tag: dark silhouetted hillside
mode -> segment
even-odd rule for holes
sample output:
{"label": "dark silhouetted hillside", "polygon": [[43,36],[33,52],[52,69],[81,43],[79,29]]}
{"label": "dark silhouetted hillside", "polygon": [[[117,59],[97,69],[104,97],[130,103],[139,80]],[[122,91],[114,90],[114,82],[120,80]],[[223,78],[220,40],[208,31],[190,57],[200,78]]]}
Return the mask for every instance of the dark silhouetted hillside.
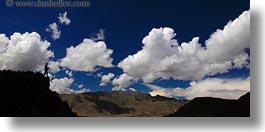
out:
{"label": "dark silhouetted hillside", "polygon": [[184,102],[181,102],[173,98],[169,98],[158,96],[153,97],[150,95],[145,93],[133,92],[132,91],[128,92],[120,92],[114,91],[116,92],[107,92],[85,93],[81,94],[61,95],[60,96],[63,100],[68,102],[70,108],[79,116],[121,116],[125,117],[130,116],[136,116],[140,117],[147,116],[154,116],[152,117],[160,116],[164,116],[177,111],[180,106],[184,104]]}
{"label": "dark silhouetted hillside", "polygon": [[176,112],[173,114],[167,116],[172,117],[250,117],[250,93],[247,93],[247,94],[241,97],[237,100],[229,100],[214,98],[204,97],[196,98],[191,101],[182,107]]}
{"label": "dark silhouetted hillside", "polygon": [[40,73],[25,72],[0,71],[0,85],[1,89],[0,102],[1,106],[0,111],[0,116],[9,117],[48,117],[75,116],[75,114],[69,109],[68,105],[61,100],[57,93],[53,92],[49,89],[49,78],[45,77]]}

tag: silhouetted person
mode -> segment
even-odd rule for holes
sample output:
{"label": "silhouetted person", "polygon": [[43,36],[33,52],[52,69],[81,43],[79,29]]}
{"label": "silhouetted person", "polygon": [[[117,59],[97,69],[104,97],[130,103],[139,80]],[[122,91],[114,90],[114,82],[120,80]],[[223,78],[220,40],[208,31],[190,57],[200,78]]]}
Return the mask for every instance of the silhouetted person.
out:
{"label": "silhouetted person", "polygon": [[48,69],[49,71],[48,63],[46,63],[44,70],[45,71],[44,74],[45,77],[48,77]]}

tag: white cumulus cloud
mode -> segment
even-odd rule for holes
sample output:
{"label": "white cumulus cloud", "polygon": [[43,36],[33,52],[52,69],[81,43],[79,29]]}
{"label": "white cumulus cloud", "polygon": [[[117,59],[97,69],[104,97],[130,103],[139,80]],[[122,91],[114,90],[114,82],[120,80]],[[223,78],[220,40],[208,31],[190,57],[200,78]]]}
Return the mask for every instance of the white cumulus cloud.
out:
{"label": "white cumulus cloud", "polygon": [[61,94],[65,94],[64,93],[68,94],[72,93],[72,91],[70,87],[74,81],[74,79],[72,78],[68,78],[64,77],[66,78],[57,79],[57,78],[52,80],[50,84],[50,88],[51,90]]}
{"label": "white cumulus cloud", "polygon": [[69,77],[73,77],[73,72],[69,70],[66,70],[65,72]]}
{"label": "white cumulus cloud", "polygon": [[102,76],[100,86],[106,86],[108,82],[109,83],[111,80],[111,79],[115,77],[115,74],[111,73],[110,73],[106,75],[104,75]]}
{"label": "white cumulus cloud", "polygon": [[163,88],[155,85],[147,84],[145,85],[148,86],[152,91],[149,93],[153,96],[159,95],[169,97],[184,96],[188,99],[192,99],[198,97],[213,97],[227,99],[236,99],[250,91],[250,78],[243,79],[241,78],[228,79],[212,78],[207,78],[207,79],[199,81],[194,81],[190,83],[190,87],[184,89],[179,87],[175,88]]}
{"label": "white cumulus cloud", "polygon": [[8,36],[7,38],[5,34],[0,34],[0,52],[4,51],[5,49],[6,51],[6,47],[9,41],[9,40]]}
{"label": "white cumulus cloud", "polygon": [[56,40],[60,38],[61,36],[61,30],[60,32],[58,25],[56,23],[53,23],[49,24],[47,29],[46,30],[46,31],[51,33],[51,37],[54,39],[52,40]]}
{"label": "white cumulus cloud", "polygon": [[8,38],[5,34],[0,34],[0,69],[2,70],[7,69],[5,70],[24,71],[43,71],[44,65],[48,62],[50,58],[54,57],[54,53],[48,49],[50,46],[50,42],[41,40],[41,36],[37,33],[35,32],[29,33],[27,32],[23,34],[19,33],[15,33]]}
{"label": "white cumulus cloud", "polygon": [[226,25],[223,30],[218,30],[211,35],[209,39],[205,41],[205,46],[202,46],[199,42],[199,37],[194,37],[191,42],[179,44],[175,38],[176,36],[173,29],[169,28],[165,28],[153,29],[142,41],[143,45],[142,49],[133,55],[130,55],[119,63],[118,67],[122,68],[125,73],[134,78],[141,79],[145,82],[151,82],[159,78],[167,79],[172,78],[179,80],[200,80],[206,76],[213,75],[220,73],[225,73],[234,68],[238,68],[249,67],[249,55],[245,51],[245,49],[250,47],[250,11],[245,11],[237,18]]}
{"label": "white cumulus cloud", "polygon": [[95,38],[92,38],[92,40],[97,41],[103,41],[105,38],[105,31],[102,29],[100,29],[98,33],[97,33]]}
{"label": "white cumulus cloud", "polygon": [[62,58],[61,61],[61,66],[64,67],[68,68],[72,70],[79,71],[83,71],[90,72],[95,70],[96,66],[105,67],[110,67],[114,66],[112,64],[113,59],[110,57],[113,52],[111,49],[107,49],[106,43],[102,41],[96,42],[90,39],[84,39],[82,43],[81,43],[75,47],[71,46],[70,48],[67,48],[67,53],[66,57]]}
{"label": "white cumulus cloud", "polygon": [[48,66],[50,70],[51,73],[56,73],[60,71],[60,66],[59,68],[60,63],[56,61],[49,61]]}
{"label": "white cumulus cloud", "polygon": [[70,88],[74,81],[74,79],[72,78],[63,77],[65,78],[56,79],[58,78],[53,79],[50,83],[50,88],[51,90],[56,92],[60,94],[66,94],[81,93],[89,92],[91,90],[84,88],[78,90],[74,90]]}
{"label": "white cumulus cloud", "polygon": [[101,72],[97,74],[96,77],[102,77],[103,76],[103,72]]}
{"label": "white cumulus cloud", "polygon": [[136,92],[137,90],[134,88],[129,88],[130,91]]}
{"label": "white cumulus cloud", "polygon": [[83,84],[81,84],[77,86],[79,87],[77,88],[82,89],[83,88]]}
{"label": "white cumulus cloud", "polygon": [[60,38],[61,36],[61,30],[59,30],[59,25],[57,24],[68,25],[72,22],[71,21],[68,17],[67,19],[67,12],[63,12],[65,13],[59,13],[58,20],[59,18],[59,23],[55,22],[52,23],[48,25],[48,28],[46,28],[46,31],[51,33],[51,36],[53,40],[56,40]]}
{"label": "white cumulus cloud", "polygon": [[58,18],[60,23],[63,24],[68,25],[72,22],[71,21],[68,17],[67,19],[67,12],[63,12],[65,13],[59,13],[59,17]]}
{"label": "white cumulus cloud", "polygon": [[121,91],[119,90],[124,91],[125,91],[126,88],[135,82],[135,79],[127,74],[125,73],[121,75],[117,78],[114,78],[113,82],[112,80],[112,84],[114,85],[114,88],[111,90],[117,91]]}
{"label": "white cumulus cloud", "polygon": [[79,90],[74,90],[74,93],[79,94],[80,93],[84,93],[91,92],[91,90],[89,89],[83,88]]}

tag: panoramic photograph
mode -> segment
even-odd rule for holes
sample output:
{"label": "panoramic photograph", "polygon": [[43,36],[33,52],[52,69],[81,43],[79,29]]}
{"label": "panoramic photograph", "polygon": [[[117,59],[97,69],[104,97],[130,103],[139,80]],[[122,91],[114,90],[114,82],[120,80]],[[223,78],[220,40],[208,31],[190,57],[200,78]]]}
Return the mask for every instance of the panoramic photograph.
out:
{"label": "panoramic photograph", "polygon": [[1,105],[0,117],[250,117],[250,0],[242,0],[225,1],[221,0],[159,0],[153,1],[145,0],[16,0],[5,0],[0,2],[0,14],[1,18],[0,33],[0,82],[1,92],[0,101]]}

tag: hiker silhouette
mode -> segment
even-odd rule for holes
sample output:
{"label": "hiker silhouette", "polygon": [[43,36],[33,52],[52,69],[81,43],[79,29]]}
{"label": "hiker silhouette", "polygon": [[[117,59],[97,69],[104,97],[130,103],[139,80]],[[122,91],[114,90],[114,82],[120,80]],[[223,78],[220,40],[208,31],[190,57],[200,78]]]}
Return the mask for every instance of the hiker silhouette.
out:
{"label": "hiker silhouette", "polygon": [[45,77],[48,77],[48,69],[49,71],[48,63],[46,63],[44,70],[45,71],[44,74]]}

